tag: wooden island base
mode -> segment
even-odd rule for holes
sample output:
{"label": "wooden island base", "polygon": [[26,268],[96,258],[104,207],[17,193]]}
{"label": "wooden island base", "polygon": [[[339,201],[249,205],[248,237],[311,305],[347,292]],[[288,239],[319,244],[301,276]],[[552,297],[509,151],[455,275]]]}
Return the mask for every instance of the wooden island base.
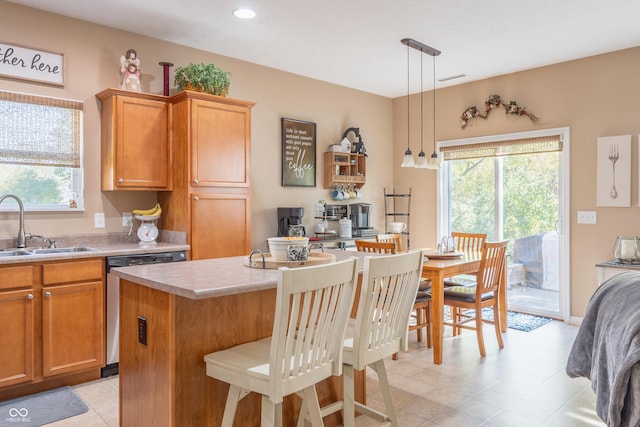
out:
{"label": "wooden island base", "polygon": [[[184,426],[215,427],[220,426],[229,385],[206,376],[204,358],[206,354],[271,335],[275,311],[276,289],[271,289],[200,299],[191,299],[158,290],[121,279],[120,294],[120,426],[125,427],[180,427]],[[260,396],[252,393],[239,403],[234,426],[260,426]],[[339,399],[342,394],[341,378],[333,377],[317,386],[320,404],[324,405]],[[296,396],[288,396],[283,405],[284,426],[295,426],[301,400]],[[356,379],[356,399],[363,402],[365,394],[365,378],[363,370]],[[138,342],[138,317],[146,319],[146,346]],[[325,425],[334,426],[342,423],[339,414],[325,418]]]}

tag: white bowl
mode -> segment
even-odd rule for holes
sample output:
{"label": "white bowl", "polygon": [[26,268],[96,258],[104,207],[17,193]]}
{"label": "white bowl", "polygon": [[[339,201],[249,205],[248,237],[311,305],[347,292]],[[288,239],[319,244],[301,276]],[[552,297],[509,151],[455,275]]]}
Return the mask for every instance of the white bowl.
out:
{"label": "white bowl", "polygon": [[273,237],[267,239],[269,248],[269,252],[272,258],[276,261],[287,261],[288,257],[287,248],[290,245],[308,245],[309,238],[305,237]]}

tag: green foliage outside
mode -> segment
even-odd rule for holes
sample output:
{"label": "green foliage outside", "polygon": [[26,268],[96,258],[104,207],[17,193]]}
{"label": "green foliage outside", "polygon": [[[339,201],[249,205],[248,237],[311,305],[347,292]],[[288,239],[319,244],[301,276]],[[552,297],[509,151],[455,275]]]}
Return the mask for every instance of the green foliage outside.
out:
{"label": "green foliage outside", "polygon": [[503,225],[504,239],[509,239],[511,248],[515,239],[555,230],[559,208],[559,180],[559,153],[544,153],[542,154],[509,156],[498,159],[488,158],[451,161],[450,223],[451,229],[468,232],[487,233],[489,241],[496,239],[495,223],[496,211],[496,168],[502,160]]}
{"label": "green foliage outside", "polygon": [[[20,197],[24,204],[38,205],[43,204],[58,204],[64,201],[66,196],[66,192],[71,188],[71,169],[67,168],[47,167],[38,167],[18,165],[0,165],[0,194],[12,193]],[[16,202],[12,199],[7,199],[4,203],[10,204]]]}

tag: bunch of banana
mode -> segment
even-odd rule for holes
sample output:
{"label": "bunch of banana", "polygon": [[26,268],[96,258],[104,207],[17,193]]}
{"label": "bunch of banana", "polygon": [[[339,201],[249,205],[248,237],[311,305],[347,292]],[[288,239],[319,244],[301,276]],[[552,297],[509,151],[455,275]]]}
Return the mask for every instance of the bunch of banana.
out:
{"label": "bunch of banana", "polygon": [[143,210],[136,209],[132,211],[134,215],[141,216],[159,216],[162,212],[161,205],[160,207],[159,203],[154,206],[154,207],[149,209]]}

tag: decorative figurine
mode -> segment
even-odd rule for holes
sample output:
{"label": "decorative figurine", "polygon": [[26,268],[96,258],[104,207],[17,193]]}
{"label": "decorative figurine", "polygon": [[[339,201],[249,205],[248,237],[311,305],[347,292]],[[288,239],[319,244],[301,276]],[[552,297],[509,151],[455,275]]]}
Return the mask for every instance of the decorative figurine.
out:
{"label": "decorative figurine", "polygon": [[122,55],[120,59],[121,67],[121,71],[123,74],[123,79],[121,89],[141,92],[140,77],[140,61],[137,57],[137,52],[133,49],[129,49],[126,53],[126,57]]}

